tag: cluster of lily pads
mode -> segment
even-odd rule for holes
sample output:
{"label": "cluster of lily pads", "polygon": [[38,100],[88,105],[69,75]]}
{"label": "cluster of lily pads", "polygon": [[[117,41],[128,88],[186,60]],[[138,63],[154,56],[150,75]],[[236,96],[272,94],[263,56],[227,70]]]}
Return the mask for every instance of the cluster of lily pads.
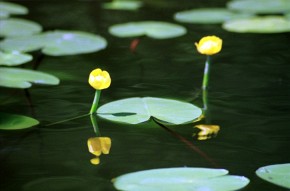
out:
{"label": "cluster of lily pads", "polygon": [[[249,179],[243,176],[231,175],[228,174],[228,170],[222,169],[200,168],[180,167],[182,168],[169,168],[145,170],[144,171],[134,172],[122,175],[112,180],[114,185],[118,190],[127,191],[158,191],[162,190],[171,191],[184,191],[193,190],[200,191],[198,190],[207,191],[229,191],[238,190],[245,187],[250,183]],[[256,170],[256,175],[266,181],[285,188],[290,188],[290,163],[280,164],[265,166]]]}
{"label": "cluster of lily pads", "polygon": [[[14,15],[22,15],[28,13],[28,9],[21,5],[13,3],[0,1],[0,29],[0,38],[3,38],[0,42],[0,69],[0,86],[8,88],[26,89],[31,88],[33,83],[41,85],[58,85],[60,80],[56,76],[39,71],[29,69],[20,68],[16,67],[33,61],[33,52],[40,51],[42,55],[54,56],[60,56],[71,55],[95,52],[104,49],[107,45],[106,40],[101,36],[81,31],[65,31],[61,30],[49,31],[43,31],[41,25],[33,21],[11,17]],[[13,114],[1,113],[1,120],[0,129],[11,130],[27,128],[37,125],[39,122],[35,119],[25,116]]]}
{"label": "cluster of lily pads", "polygon": [[226,7],[222,8],[205,8],[188,10],[179,12],[174,15],[174,19],[179,22],[201,24],[222,24],[222,28],[230,32],[247,33],[273,33],[290,32],[290,22],[289,18],[290,12],[290,4],[288,0],[254,0],[256,1],[248,0],[230,0],[226,5]]}

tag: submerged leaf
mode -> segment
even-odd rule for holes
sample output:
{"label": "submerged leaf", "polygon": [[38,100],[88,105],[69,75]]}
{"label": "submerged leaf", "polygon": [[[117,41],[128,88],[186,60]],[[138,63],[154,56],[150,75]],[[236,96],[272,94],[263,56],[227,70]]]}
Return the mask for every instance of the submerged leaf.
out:
{"label": "submerged leaf", "polygon": [[173,38],[181,36],[185,34],[186,33],[186,29],[182,26],[176,24],[164,22],[156,21],[142,21],[138,22],[131,22],[122,24],[118,24],[114,25],[109,28],[109,33],[115,36],[123,38],[126,37],[136,37],[146,35],[149,37],[157,39],[162,39]]}
{"label": "submerged leaf", "polygon": [[282,13],[289,12],[290,10],[290,5],[289,0],[233,0],[227,3],[227,7],[232,10],[237,11],[247,12],[259,14],[265,14]]}
{"label": "submerged leaf", "polygon": [[37,71],[25,69],[13,68],[7,68],[1,67],[0,70],[0,86],[12,88],[20,88],[22,89],[31,87],[32,85],[31,83],[41,84],[50,85],[55,85],[59,84],[59,79],[52,75]]}
{"label": "submerged leaf", "polygon": [[184,191],[193,190],[216,191],[232,191],[240,189],[246,186],[250,181],[246,177],[240,176],[227,175],[228,171],[224,169],[195,168],[189,168],[186,167],[182,168],[170,168],[158,169],[146,170],[132,173],[124,174],[112,180],[116,189],[126,191]]}
{"label": "submerged leaf", "polygon": [[174,14],[174,19],[177,21],[187,23],[209,24],[216,24],[221,23],[225,21],[242,18],[247,18],[251,16],[252,16],[252,14],[242,13],[236,13],[224,8],[201,8],[199,9],[195,9],[178,12]]}
{"label": "submerged leaf", "polygon": [[39,122],[39,121],[35,119],[25,116],[12,114],[4,113],[0,112],[0,130],[16,130],[29,128],[34,126],[40,123]]}
{"label": "submerged leaf", "polygon": [[5,53],[0,51],[0,65],[13,66],[14,66],[26,63],[32,60],[33,57],[31,55],[18,52]]}
{"label": "submerged leaf", "polygon": [[285,163],[287,164],[279,164],[271,165],[259,168],[256,172],[257,176],[258,176],[264,180],[280,186],[290,189],[290,163]]}
{"label": "submerged leaf", "polygon": [[38,23],[31,21],[22,19],[10,18],[8,19],[6,19],[0,20],[0,28],[1,28],[0,32],[0,36],[7,37],[20,36],[24,36],[36,34],[42,31],[42,27]]}
{"label": "submerged leaf", "polygon": [[242,19],[225,22],[222,27],[226,30],[231,32],[246,33],[276,33],[289,32],[290,30],[290,20],[282,16],[262,16],[258,17],[259,16],[247,19]]}
{"label": "submerged leaf", "polygon": [[147,121],[152,117],[164,122],[172,124],[180,124],[189,123],[193,121],[197,118],[202,114],[202,110],[199,108],[189,103],[168,99],[150,97],[140,98],[136,97],[134,98],[129,98],[111,102],[106,104],[102,106],[97,110],[97,114],[101,117],[112,121],[124,123],[135,124],[141,123]]}

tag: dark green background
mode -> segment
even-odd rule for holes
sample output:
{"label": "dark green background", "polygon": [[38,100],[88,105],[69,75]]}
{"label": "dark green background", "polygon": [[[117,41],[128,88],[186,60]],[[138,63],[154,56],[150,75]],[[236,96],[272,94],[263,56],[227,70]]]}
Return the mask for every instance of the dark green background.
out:
{"label": "dark green background", "polygon": [[[107,39],[108,47],[100,52],[82,55],[55,57],[46,56],[38,69],[55,75],[61,79],[60,86],[33,86],[30,90],[33,106],[29,107],[23,92],[19,90],[1,88],[1,111],[32,116],[41,121],[41,125],[29,130],[9,132],[0,131],[0,185],[1,191],[21,190],[26,191],[61,191],[65,190],[100,191],[114,190],[110,179],[125,173],[156,168],[181,167],[214,167],[206,160],[168,132],[153,123],[148,123],[134,126],[114,123],[98,119],[101,135],[112,138],[112,146],[110,154],[101,156],[101,165],[92,166],[89,161],[93,156],[88,151],[86,143],[88,138],[95,135],[88,116],[80,119],[52,126],[44,126],[53,122],[84,114],[89,111],[94,94],[94,90],[87,83],[89,71],[99,67],[110,72],[112,80],[111,88],[103,91],[100,104],[123,98],[139,96],[153,96],[187,101],[202,107],[202,100],[200,92],[205,56],[198,54],[194,45],[201,37],[208,35],[217,35],[223,39],[223,50],[213,58],[209,89],[209,115],[207,119],[210,123],[220,125],[221,129],[217,137],[202,142],[192,139],[193,125],[188,125],[170,128],[189,140],[218,164],[218,167],[228,169],[230,174],[247,176],[252,182],[242,191],[282,191],[286,190],[259,179],[255,174],[255,170],[265,165],[289,163],[290,127],[290,74],[289,33],[275,34],[242,34],[225,32],[220,25],[208,25],[180,24],[188,28],[188,33],[181,37],[165,40],[155,40],[143,36],[134,54],[128,49],[133,38],[123,39],[111,36],[108,32],[108,27],[114,24],[132,21],[155,20],[174,22],[173,16],[175,12],[191,8],[208,7],[225,7],[226,0],[213,1],[181,0],[146,0],[143,8],[136,12],[101,10],[101,1],[15,1],[26,6],[30,9],[29,15],[20,16],[40,23],[45,31],[57,29],[85,31],[101,35]],[[25,68],[32,67],[26,63]]]}

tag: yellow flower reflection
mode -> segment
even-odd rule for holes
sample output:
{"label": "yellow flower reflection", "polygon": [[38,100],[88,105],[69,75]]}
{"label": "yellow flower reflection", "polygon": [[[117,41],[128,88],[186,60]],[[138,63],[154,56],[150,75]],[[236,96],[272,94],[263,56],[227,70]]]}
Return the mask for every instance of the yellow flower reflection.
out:
{"label": "yellow flower reflection", "polygon": [[212,55],[217,53],[221,51],[222,45],[222,39],[216,36],[205,36],[207,37],[203,37],[199,42],[200,43],[195,43],[196,46],[199,53],[207,55]]}
{"label": "yellow flower reflection", "polygon": [[216,125],[198,124],[200,125],[197,125],[193,126],[197,128],[202,131],[198,132],[197,137],[198,140],[205,140],[211,138],[211,137],[216,135],[219,131],[220,130],[220,126]]}
{"label": "yellow flower reflection", "polygon": [[106,71],[105,70],[103,71],[99,68],[97,68],[90,73],[88,81],[89,83],[94,89],[99,90],[105,89],[109,87],[111,83],[111,79],[109,73]]}
{"label": "yellow flower reflection", "polygon": [[99,164],[100,163],[100,159],[99,158],[101,154],[109,154],[109,153],[111,146],[111,139],[108,137],[92,137],[87,140],[87,143],[89,152],[96,156],[95,158],[91,159],[91,163],[95,165]]}

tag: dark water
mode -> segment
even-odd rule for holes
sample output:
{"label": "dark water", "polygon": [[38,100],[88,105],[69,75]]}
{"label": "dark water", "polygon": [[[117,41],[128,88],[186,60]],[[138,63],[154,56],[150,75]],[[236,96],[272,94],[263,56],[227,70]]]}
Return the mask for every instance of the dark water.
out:
{"label": "dark water", "polygon": [[[60,29],[85,31],[100,34],[108,40],[108,47],[100,52],[82,55],[57,57],[46,56],[38,69],[59,76],[61,80],[60,86],[35,86],[30,89],[33,107],[29,106],[22,91],[1,89],[1,111],[32,116],[40,120],[42,125],[32,129],[16,132],[0,132],[0,185],[1,191],[21,190],[26,191],[43,190],[55,191],[64,190],[101,191],[114,190],[110,179],[125,173],[156,168],[181,167],[218,167],[228,169],[230,174],[241,175],[250,178],[251,182],[243,191],[282,191],[287,190],[261,180],[255,174],[255,170],[262,166],[289,162],[290,130],[290,74],[289,33],[277,34],[238,34],[226,32],[218,25],[204,25],[182,24],[189,30],[185,36],[168,40],[155,40],[146,37],[142,38],[135,54],[129,52],[129,45],[132,39],[119,39],[108,34],[107,28],[113,24],[137,20],[160,20],[173,22],[172,15],[177,11],[197,7],[222,7],[226,1],[193,1],[187,0],[177,1],[146,1],[146,6],[137,12],[101,10],[99,1],[17,1],[30,9],[30,14],[24,17],[44,25],[44,30]],[[95,92],[87,83],[88,73],[97,66],[110,72],[112,80],[111,88],[102,91],[101,104],[122,98],[140,96],[152,96],[184,100],[202,107],[200,89],[205,58],[196,52],[194,43],[204,36],[213,34],[219,36],[223,39],[224,44],[222,52],[213,57],[210,84],[208,93],[209,113],[207,119],[210,123],[220,125],[221,129],[215,138],[204,141],[198,141],[192,138],[193,124],[170,128],[190,141],[212,159],[217,165],[212,164],[167,131],[151,122],[134,126],[114,123],[100,119],[98,121],[101,134],[111,138],[112,146],[110,154],[100,156],[101,163],[95,167],[89,162],[93,155],[88,152],[87,139],[94,136],[92,125],[88,116],[75,120],[51,126],[46,125],[57,121],[88,113]]]}

